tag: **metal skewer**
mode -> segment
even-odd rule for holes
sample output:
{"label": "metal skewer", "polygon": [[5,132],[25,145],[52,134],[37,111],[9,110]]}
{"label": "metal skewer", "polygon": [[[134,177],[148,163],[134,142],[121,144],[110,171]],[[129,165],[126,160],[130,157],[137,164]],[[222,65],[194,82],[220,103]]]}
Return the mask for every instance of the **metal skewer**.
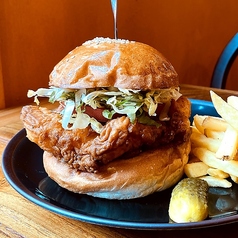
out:
{"label": "metal skewer", "polygon": [[117,23],[117,0],[111,0],[111,5],[113,13],[114,19],[114,38],[117,39],[118,39]]}

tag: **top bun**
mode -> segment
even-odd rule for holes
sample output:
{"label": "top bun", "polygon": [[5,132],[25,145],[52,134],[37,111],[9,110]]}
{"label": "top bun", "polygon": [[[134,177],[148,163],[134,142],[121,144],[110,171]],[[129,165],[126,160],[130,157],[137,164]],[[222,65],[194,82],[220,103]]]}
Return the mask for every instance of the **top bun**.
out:
{"label": "top bun", "polygon": [[126,40],[103,38],[96,38],[86,42],[82,45],[77,47],[66,55],[54,68],[50,75],[49,85],[62,88],[70,88],[74,89],[104,87],[114,87],[127,89],[140,90],[162,89],[174,87],[178,87],[179,85],[178,75],[171,64],[160,52],[148,45],[142,43]]}

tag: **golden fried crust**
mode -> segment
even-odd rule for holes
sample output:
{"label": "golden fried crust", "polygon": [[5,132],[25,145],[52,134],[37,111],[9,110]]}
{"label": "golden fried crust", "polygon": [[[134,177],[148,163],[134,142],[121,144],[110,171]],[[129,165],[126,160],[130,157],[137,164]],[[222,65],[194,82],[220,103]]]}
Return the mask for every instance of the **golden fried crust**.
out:
{"label": "golden fried crust", "polygon": [[108,164],[103,166],[99,173],[76,172],[78,171],[71,169],[65,162],[60,161],[51,154],[47,152],[44,152],[43,161],[45,169],[50,178],[57,182],[60,186],[76,193],[92,195],[92,196],[110,199],[131,199],[146,196],[157,191],[161,191],[166,189],[173,185],[180,180],[183,174],[183,166],[187,163],[190,150],[190,142],[189,140],[179,145],[171,144],[172,145],[144,152],[130,159],[122,159],[113,161]]}
{"label": "golden fried crust", "polygon": [[45,108],[34,106],[26,106],[22,108],[21,117],[27,132],[27,137],[33,142],[37,144],[45,151],[49,152],[59,159],[63,159],[72,167],[80,171],[97,172],[102,165],[127,154],[127,157],[131,157],[137,152],[142,150],[156,148],[162,145],[174,142],[181,142],[187,140],[188,135],[188,130],[190,130],[190,124],[189,120],[190,112],[190,103],[188,99],[182,96],[176,101],[172,101],[169,113],[171,117],[169,121],[161,123],[161,127],[150,126],[138,123],[130,123],[129,118],[124,116],[111,120],[103,127],[100,135],[93,131],[90,126],[84,129],[66,130],[62,128],[60,121],[60,115]]}
{"label": "golden fried crust", "polygon": [[72,88],[76,89],[80,88],[113,87],[142,90],[161,89],[179,86],[178,75],[171,64],[162,54],[152,47],[142,43],[123,40],[113,40],[106,38],[95,38],[93,41],[89,41],[73,50],[62,59],[54,68],[50,75],[50,80],[49,85],[64,88]]}

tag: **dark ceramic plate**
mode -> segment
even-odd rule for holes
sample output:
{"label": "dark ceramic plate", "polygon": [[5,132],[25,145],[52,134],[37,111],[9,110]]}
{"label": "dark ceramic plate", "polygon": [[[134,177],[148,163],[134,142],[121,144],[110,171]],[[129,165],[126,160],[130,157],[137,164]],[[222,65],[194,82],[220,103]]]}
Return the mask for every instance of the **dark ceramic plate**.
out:
{"label": "dark ceramic plate", "polygon": [[[92,196],[75,194],[60,187],[53,181],[46,174],[42,164],[42,151],[38,146],[31,142],[26,137],[24,128],[14,136],[7,146],[4,152],[2,162],[2,169],[7,180],[13,188],[23,196],[32,202],[55,213],[74,219],[90,223],[107,226],[134,229],[189,229],[213,226],[230,223],[238,221],[237,209],[238,207],[238,187],[235,183],[231,189],[210,189],[209,194],[209,201],[210,213],[213,217],[201,222],[189,223],[170,223],[168,215],[168,207],[172,188],[143,198],[123,201],[115,200],[109,200],[91,197]],[[191,100],[192,104],[192,116],[196,114],[217,115],[213,105],[209,102],[198,100]]]}

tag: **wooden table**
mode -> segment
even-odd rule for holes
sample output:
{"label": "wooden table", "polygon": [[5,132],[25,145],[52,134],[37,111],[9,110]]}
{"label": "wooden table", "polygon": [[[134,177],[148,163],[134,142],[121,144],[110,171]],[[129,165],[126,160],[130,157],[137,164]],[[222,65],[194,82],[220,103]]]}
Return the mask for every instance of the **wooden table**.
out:
{"label": "wooden table", "polygon": [[[2,170],[0,170],[0,237],[28,237],[32,238],[37,237],[93,237],[108,238],[125,237],[129,238],[140,237],[184,237],[224,237],[228,234],[237,233],[237,223],[215,227],[192,230],[180,230],[176,231],[168,230],[150,231],[130,230],[106,227],[95,225],[85,223],[58,215],[36,205],[26,199],[17,193],[8,183],[4,177]],[[2,154],[5,147],[11,138],[23,127],[19,117],[21,107],[0,110],[0,153]],[[210,100],[209,92],[209,88],[185,85],[181,85],[181,92],[185,95],[191,98]],[[238,95],[238,92],[223,90],[216,90],[216,92],[224,98],[231,94]]]}

